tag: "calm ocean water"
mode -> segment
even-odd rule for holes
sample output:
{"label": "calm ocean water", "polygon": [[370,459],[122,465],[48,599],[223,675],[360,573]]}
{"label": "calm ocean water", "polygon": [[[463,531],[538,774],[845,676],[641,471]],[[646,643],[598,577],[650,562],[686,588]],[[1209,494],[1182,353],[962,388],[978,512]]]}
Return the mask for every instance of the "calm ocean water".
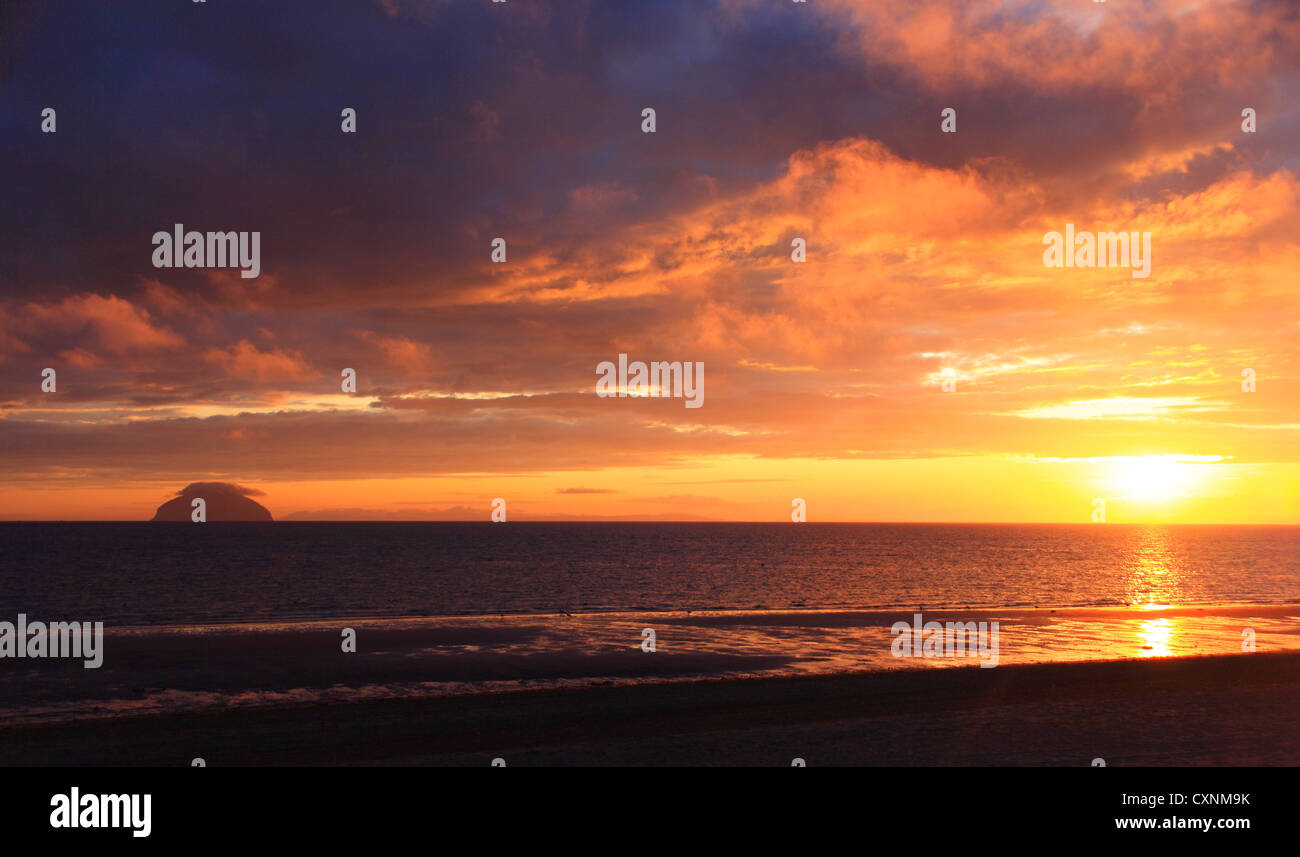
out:
{"label": "calm ocean water", "polygon": [[118,625],[248,622],[352,616],[441,616],[616,611],[836,609],[1197,604],[1233,602],[1278,603],[1300,601],[1300,527],[1067,525],[980,525],[617,523],[279,523],[272,524],[0,523],[0,617],[91,618]]}

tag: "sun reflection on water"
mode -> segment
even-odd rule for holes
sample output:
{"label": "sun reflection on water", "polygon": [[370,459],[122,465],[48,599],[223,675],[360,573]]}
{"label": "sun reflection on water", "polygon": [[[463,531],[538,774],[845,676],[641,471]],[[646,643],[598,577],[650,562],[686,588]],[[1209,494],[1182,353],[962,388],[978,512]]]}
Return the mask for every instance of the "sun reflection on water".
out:
{"label": "sun reflection on water", "polygon": [[1173,621],[1168,618],[1143,620],[1140,624],[1137,633],[1138,638],[1142,645],[1141,657],[1167,657],[1173,654],[1171,644],[1174,638],[1175,630]]}
{"label": "sun reflection on water", "polygon": [[1149,527],[1141,530],[1137,536],[1131,559],[1126,565],[1126,598],[1129,604],[1144,609],[1157,609],[1182,602],[1184,594],[1183,575],[1171,552],[1167,534],[1161,527]]}

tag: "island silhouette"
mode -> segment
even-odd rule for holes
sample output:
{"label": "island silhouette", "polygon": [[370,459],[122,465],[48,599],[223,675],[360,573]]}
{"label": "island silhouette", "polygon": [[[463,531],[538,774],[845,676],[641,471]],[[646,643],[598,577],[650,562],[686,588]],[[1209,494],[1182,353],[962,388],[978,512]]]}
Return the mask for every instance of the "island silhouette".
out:
{"label": "island silhouette", "polygon": [[203,499],[206,507],[206,522],[273,522],[272,513],[250,496],[261,496],[263,492],[233,483],[223,482],[194,482],[179,490],[176,497],[160,505],[151,521],[158,522],[192,522],[193,501],[196,497]]}

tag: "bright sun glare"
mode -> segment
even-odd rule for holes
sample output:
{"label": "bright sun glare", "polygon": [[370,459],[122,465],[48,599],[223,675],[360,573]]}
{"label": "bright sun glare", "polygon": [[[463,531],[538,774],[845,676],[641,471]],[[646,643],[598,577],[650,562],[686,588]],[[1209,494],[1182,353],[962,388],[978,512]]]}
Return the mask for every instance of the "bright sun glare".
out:
{"label": "bright sun glare", "polygon": [[1178,456],[1167,455],[1123,458],[1115,462],[1110,479],[1112,485],[1121,495],[1129,498],[1151,502],[1172,500],[1188,493],[1194,479],[1194,464],[1180,460]]}

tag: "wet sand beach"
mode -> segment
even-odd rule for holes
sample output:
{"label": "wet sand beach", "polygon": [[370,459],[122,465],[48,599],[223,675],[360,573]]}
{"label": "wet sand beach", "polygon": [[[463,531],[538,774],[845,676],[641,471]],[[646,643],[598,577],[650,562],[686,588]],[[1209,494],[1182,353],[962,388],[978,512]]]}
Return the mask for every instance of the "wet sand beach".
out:
{"label": "wet sand beach", "polygon": [[199,756],[209,765],[417,764],[487,766],[496,757],[509,765],[789,765],[796,756],[810,765],[1088,765],[1097,757],[1111,765],[1300,765],[1300,734],[1293,715],[1300,701],[1300,654],[1257,653],[1223,656],[892,671],[888,672],[623,684],[413,698],[331,701],[0,726],[0,762],[10,765],[186,765]]}

